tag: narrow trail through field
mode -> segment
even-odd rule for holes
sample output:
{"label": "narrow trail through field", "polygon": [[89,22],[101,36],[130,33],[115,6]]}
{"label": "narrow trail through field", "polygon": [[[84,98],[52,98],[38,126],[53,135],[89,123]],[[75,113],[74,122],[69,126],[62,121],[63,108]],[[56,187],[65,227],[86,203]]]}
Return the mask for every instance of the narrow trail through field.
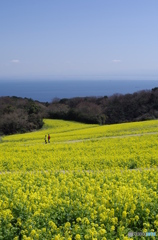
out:
{"label": "narrow trail through field", "polygon": [[74,143],[79,142],[90,141],[94,141],[103,139],[116,138],[122,138],[131,137],[135,137],[147,135],[154,135],[158,134],[158,132],[146,132],[146,133],[130,134],[125,135],[109,136],[100,137],[90,138],[81,139],[71,140],[64,141],[54,142],[55,144],[64,143]]}
{"label": "narrow trail through field", "polygon": [[[51,144],[63,144],[63,143],[67,144],[83,142],[90,141],[95,141],[105,139],[113,139],[120,138],[135,137],[139,137],[147,135],[155,135],[157,134],[158,136],[158,132],[145,132],[143,133],[127,134],[123,135],[107,136],[101,136],[89,138],[84,138],[69,140],[58,141],[54,141],[53,137],[52,136]],[[29,143],[22,143],[18,145],[23,146],[28,146],[40,144],[45,145],[45,143],[40,141],[41,142],[32,143],[29,139]]]}
{"label": "narrow trail through field", "polygon": [[[27,171],[21,170],[23,171],[4,171],[0,172],[0,176],[2,174],[23,174],[21,173],[25,174],[28,173],[26,174],[31,174],[42,173],[49,172],[49,170],[37,170],[31,171],[33,170]],[[153,167],[155,168],[150,167],[152,168],[143,168],[127,169],[120,169],[122,168],[118,169],[123,173],[125,171],[141,171],[139,172],[144,171],[158,171],[158,167]],[[109,172],[109,171],[111,172],[115,171],[115,170],[111,168],[111,169],[98,170],[97,171],[93,170],[79,170],[78,172],[90,172],[94,173]],[[63,174],[76,172],[78,171],[76,170],[59,170],[55,172],[58,172],[63,173]]]}

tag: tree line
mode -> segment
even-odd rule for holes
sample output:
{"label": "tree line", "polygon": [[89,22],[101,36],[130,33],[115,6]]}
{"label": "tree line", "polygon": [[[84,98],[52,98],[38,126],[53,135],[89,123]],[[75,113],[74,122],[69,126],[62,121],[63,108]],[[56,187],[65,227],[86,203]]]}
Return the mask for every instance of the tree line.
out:
{"label": "tree line", "polygon": [[43,125],[43,118],[57,119],[61,119],[82,122],[86,123],[107,124],[122,123],[127,122],[140,121],[154,119],[158,119],[158,88],[154,88],[151,90],[146,90],[129,94],[121,95],[123,94],[115,94],[109,97],[106,96],[102,97],[79,97],[67,99],[55,99],[50,103],[44,103],[37,101],[33,101],[32,99],[13,97],[0,97],[0,134],[6,134],[21,133],[35,130],[40,129]]}
{"label": "tree line", "polygon": [[33,131],[39,129],[43,126],[43,120],[44,114],[43,109],[44,111],[43,105],[38,102],[31,100],[33,99],[21,98],[17,97],[13,96],[15,97],[0,97],[0,135],[5,135],[17,133],[23,133]]}

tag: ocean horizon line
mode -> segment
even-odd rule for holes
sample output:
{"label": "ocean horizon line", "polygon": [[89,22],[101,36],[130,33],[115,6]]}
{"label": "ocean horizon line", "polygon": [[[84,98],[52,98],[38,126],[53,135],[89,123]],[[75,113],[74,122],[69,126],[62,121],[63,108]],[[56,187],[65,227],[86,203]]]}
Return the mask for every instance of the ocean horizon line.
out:
{"label": "ocean horizon line", "polygon": [[158,80],[138,80],[140,81],[133,80],[110,80],[102,81],[104,80],[88,81],[90,80],[83,81],[77,80],[73,81],[73,80],[48,81],[44,80],[45,81],[6,81],[0,82],[0,96],[14,96],[26,98],[29,98],[43,102],[51,102],[55,97],[60,99],[64,98],[83,97],[92,97],[92,96],[96,97],[111,96],[114,94],[131,94],[143,90],[150,90],[153,88],[158,87]]}

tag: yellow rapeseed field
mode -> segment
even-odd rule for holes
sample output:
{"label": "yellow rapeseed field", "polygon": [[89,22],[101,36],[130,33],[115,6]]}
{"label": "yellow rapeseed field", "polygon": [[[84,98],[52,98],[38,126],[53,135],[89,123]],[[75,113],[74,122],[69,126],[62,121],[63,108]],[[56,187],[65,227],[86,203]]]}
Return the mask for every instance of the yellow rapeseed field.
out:
{"label": "yellow rapeseed field", "polygon": [[[84,124],[59,120],[45,120],[44,128],[40,131],[3,137],[0,143],[0,239],[10,240],[61,239],[79,239],[108,240],[115,239],[119,240],[134,239],[138,239],[138,237],[128,237],[128,232],[150,232],[158,235],[158,120],[122,124],[106,125],[104,126]],[[45,144],[45,135],[51,135],[50,143]],[[152,237],[139,237],[139,239],[156,239],[156,235]]]}

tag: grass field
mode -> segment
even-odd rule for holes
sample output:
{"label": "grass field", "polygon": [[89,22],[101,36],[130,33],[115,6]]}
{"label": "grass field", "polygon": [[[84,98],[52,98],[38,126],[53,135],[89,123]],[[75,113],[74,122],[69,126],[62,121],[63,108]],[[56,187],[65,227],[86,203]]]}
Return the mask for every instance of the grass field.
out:
{"label": "grass field", "polygon": [[[25,134],[19,134],[0,138],[0,239],[10,240],[15,239],[99,239],[105,240],[116,239],[132,239],[128,237],[128,232],[152,232],[158,236],[158,120],[141,122],[118,124],[102,126],[77,123],[59,120],[45,120],[45,124],[43,129],[39,131]],[[44,136],[49,133],[51,136],[51,140],[50,144],[44,144]],[[149,237],[149,239],[156,239],[156,237]],[[148,237],[143,237],[140,239],[148,239]],[[139,239],[135,236],[133,239]]]}

